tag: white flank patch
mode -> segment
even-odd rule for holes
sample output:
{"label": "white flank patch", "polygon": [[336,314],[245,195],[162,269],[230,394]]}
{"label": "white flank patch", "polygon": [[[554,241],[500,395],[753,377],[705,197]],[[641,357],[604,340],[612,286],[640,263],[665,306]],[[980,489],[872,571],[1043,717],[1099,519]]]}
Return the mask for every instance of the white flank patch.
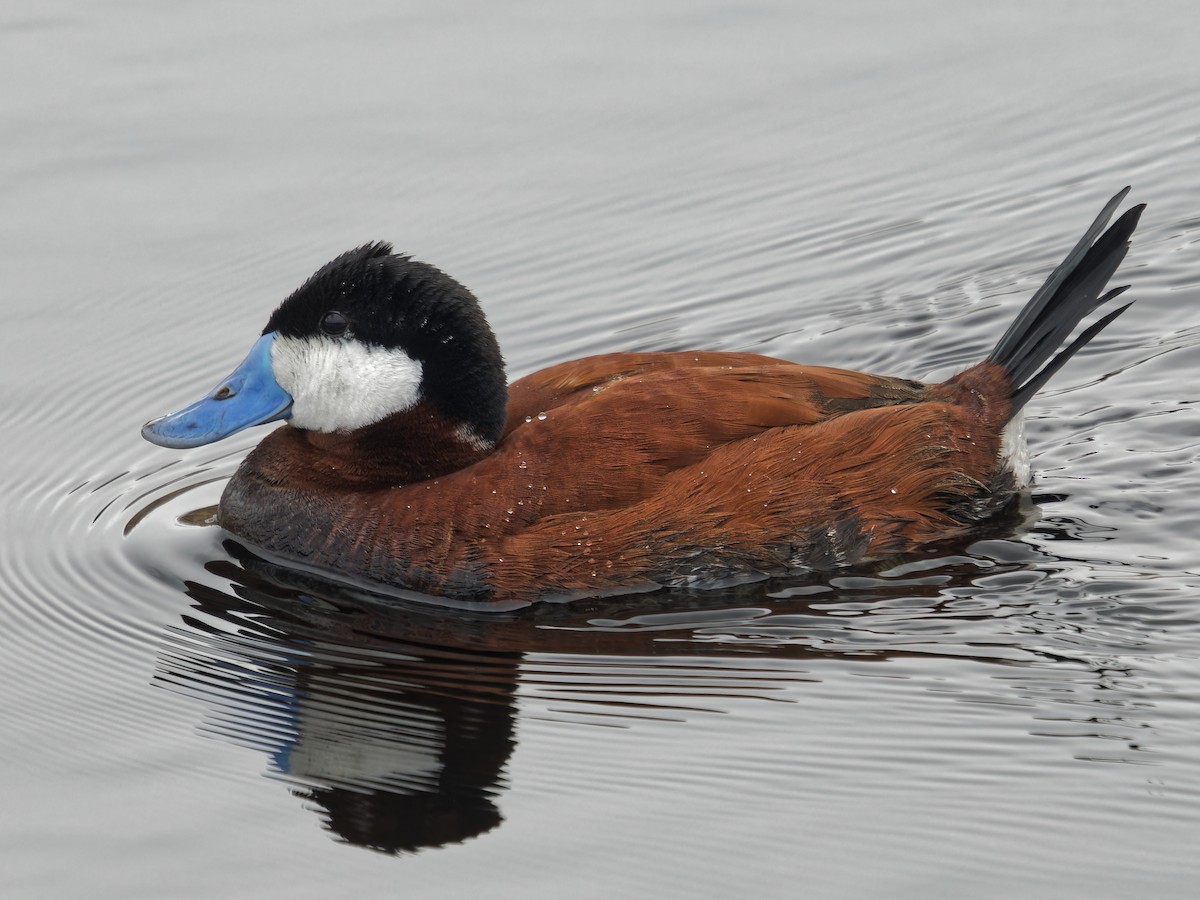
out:
{"label": "white flank patch", "polygon": [[1018,487],[1024,487],[1031,482],[1031,460],[1024,428],[1024,412],[1020,411],[1006,426],[1002,434],[1000,457],[1012,470]]}
{"label": "white flank patch", "polygon": [[413,406],[418,400],[422,379],[422,365],[401,350],[368,345],[359,341],[320,337],[296,338],[277,335],[271,349],[272,368],[278,384],[293,397],[291,424],[299,428],[323,432],[348,432],[376,422]]}

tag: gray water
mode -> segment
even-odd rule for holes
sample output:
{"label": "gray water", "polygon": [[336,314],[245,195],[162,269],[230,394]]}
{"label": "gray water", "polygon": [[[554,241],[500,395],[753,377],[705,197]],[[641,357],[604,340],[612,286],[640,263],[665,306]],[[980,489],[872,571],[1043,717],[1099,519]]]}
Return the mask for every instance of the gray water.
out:
{"label": "gray water", "polygon": [[[725,3],[409,4],[14,2],[0,8],[0,394],[5,522],[0,550],[0,895],[7,897],[788,897],[1194,897],[1200,870],[1200,565],[1197,457],[1200,446],[1200,71],[1194,3],[849,4]],[[262,563],[201,520],[259,431],[183,454],[142,443],[140,423],[206,391],[243,356],[276,303],[330,257],[379,238],[451,272],[481,296],[515,377],[575,355],[624,349],[731,348],[911,377],[943,376],[980,358],[1108,197],[1128,182],[1150,207],[1122,275],[1138,302],[1031,404],[1028,431],[1037,479],[1024,512],[959,545],[938,547],[877,569],[731,590],[542,606],[500,615],[371,600]]]}

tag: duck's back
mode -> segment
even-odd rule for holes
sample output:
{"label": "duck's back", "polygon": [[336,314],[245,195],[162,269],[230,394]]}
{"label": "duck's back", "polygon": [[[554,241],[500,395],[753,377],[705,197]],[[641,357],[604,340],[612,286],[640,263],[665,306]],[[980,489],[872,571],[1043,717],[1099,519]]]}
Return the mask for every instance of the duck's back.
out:
{"label": "duck's back", "polygon": [[539,506],[542,516],[584,509],[609,509],[643,501],[659,493],[667,476],[699,465],[724,446],[745,443],[743,454],[755,455],[754,439],[771,430],[810,425],[854,410],[917,402],[926,397],[927,387],[918,383],[829,368],[805,366],[753,354],[681,353],[613,353],[555,366],[522,378],[510,386],[508,417],[501,445],[484,466],[516,460],[537,466],[551,495]]}

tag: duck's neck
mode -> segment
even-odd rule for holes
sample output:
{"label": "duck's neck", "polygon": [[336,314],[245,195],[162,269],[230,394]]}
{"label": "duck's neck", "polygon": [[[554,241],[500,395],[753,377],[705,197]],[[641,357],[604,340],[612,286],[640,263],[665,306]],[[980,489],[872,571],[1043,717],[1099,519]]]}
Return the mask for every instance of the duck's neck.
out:
{"label": "duck's neck", "polygon": [[285,426],[268,435],[242,465],[272,483],[342,491],[383,488],[435,478],[468,466],[491,454],[495,446],[479,438],[470,428],[451,421],[431,404],[423,402],[407,410],[346,434],[316,432]]}

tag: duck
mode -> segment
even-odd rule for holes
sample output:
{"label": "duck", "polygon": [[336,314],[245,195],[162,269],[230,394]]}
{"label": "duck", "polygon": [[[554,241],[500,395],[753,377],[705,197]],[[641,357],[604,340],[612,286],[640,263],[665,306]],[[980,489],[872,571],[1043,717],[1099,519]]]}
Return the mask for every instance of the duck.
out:
{"label": "duck", "polygon": [[[895,557],[929,544],[967,535],[1014,502],[1031,477],[1020,422],[1024,406],[1068,360],[1133,304],[1110,306],[1129,286],[1107,287],[1126,255],[1144,204],[1131,207],[1108,225],[1130,188],[1113,197],[1063,261],[1024,305],[984,360],[938,383],[797,363],[745,351],[612,352],[556,364],[507,384],[501,349],[474,294],[445,272],[375,241],[347,251],[319,269],[275,309],[243,362],[203,399],[143,426],[145,440],[173,450],[203,446],[253,426],[282,421],[251,450],[222,491],[215,523],[245,544],[274,557],[352,580],[437,597],[499,605],[735,584],[775,577],[827,572]],[[1066,343],[1086,316],[1108,305],[1110,309]]]}

